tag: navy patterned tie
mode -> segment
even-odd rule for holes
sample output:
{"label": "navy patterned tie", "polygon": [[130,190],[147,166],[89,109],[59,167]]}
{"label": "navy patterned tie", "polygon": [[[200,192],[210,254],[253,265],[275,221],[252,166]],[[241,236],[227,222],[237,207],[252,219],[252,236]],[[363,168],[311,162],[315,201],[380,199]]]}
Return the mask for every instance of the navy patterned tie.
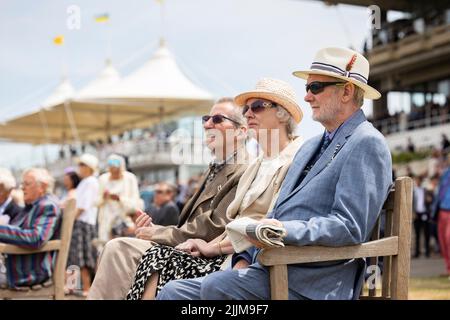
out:
{"label": "navy patterned tie", "polygon": [[328,134],[326,133],[323,138],[322,141],[320,149],[316,153],[311,159],[305,167],[295,185],[293,189],[294,190],[298,187],[309,172],[317,161],[322,155],[325,151],[331,142],[331,139],[330,139]]}

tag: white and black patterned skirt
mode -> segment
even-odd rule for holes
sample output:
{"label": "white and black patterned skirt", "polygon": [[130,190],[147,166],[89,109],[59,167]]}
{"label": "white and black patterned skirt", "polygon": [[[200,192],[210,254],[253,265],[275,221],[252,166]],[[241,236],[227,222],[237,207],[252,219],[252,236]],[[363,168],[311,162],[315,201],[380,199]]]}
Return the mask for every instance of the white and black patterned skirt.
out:
{"label": "white and black patterned skirt", "polygon": [[96,266],[97,252],[96,248],[93,246],[92,242],[97,236],[97,231],[96,226],[80,221],[76,220],[74,224],[70,246],[68,261],[67,266],[75,265],[81,268],[86,267],[94,270]]}
{"label": "white and black patterned skirt", "polygon": [[205,258],[195,257],[189,254],[164,245],[154,245],[145,252],[139,263],[132,286],[127,295],[127,300],[140,300],[144,292],[145,286],[152,273],[158,272],[159,276],[156,293],[158,293],[166,283],[172,280],[183,279],[190,279],[204,276],[219,270],[222,264],[225,260],[227,256],[219,256],[211,258]]}

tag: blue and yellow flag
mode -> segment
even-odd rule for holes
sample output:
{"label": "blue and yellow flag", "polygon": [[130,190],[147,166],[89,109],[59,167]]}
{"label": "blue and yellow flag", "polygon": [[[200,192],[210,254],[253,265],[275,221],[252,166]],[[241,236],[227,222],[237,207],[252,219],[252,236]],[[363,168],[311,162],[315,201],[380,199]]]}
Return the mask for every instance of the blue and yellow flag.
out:
{"label": "blue and yellow flag", "polygon": [[103,14],[95,16],[95,20],[96,22],[100,22],[100,23],[109,21],[109,14],[105,13],[106,14]]}
{"label": "blue and yellow flag", "polygon": [[53,43],[56,45],[62,45],[64,42],[64,37],[63,35],[59,35],[57,36],[53,39]]}

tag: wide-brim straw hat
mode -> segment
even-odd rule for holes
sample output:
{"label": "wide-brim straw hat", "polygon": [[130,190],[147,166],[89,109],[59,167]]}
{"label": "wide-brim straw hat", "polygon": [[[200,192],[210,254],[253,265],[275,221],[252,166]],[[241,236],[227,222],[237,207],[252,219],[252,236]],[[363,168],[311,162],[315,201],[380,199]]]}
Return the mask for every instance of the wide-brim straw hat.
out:
{"label": "wide-brim straw hat", "polygon": [[368,85],[368,80],[370,67],[367,59],[359,53],[351,49],[334,47],[325,48],[318,51],[309,70],[293,72],[293,75],[303,79],[307,79],[309,75],[313,74],[329,76],[353,83],[364,91],[364,98],[376,100],[380,98],[381,96],[380,92]]}
{"label": "wide-brim straw hat", "polygon": [[258,81],[254,90],[242,93],[238,95],[233,99],[238,106],[244,106],[247,100],[254,98],[259,98],[271,101],[276,103],[288,111],[296,123],[299,123],[303,117],[303,113],[300,107],[296,102],[296,95],[294,89],[287,83],[280,80],[269,78],[263,78]]}

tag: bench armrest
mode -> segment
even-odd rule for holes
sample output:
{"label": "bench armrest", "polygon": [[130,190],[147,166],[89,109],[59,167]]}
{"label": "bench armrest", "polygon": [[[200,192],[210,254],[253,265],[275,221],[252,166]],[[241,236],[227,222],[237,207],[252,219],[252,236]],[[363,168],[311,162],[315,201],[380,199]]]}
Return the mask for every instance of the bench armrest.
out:
{"label": "bench armrest", "polygon": [[366,257],[387,256],[398,254],[398,236],[393,236],[382,239],[368,242],[362,244],[340,247],[308,246],[288,246],[280,248],[264,248],[258,256],[258,260],[262,265],[267,266],[285,265],[294,264],[317,262],[331,261]]}
{"label": "bench armrest", "polygon": [[50,240],[52,241],[48,241],[45,245],[38,249],[33,249],[21,247],[16,245],[6,244],[0,243],[0,253],[7,254],[32,254],[46,252],[51,251],[55,251],[60,250],[61,245],[61,241],[59,240]]}

